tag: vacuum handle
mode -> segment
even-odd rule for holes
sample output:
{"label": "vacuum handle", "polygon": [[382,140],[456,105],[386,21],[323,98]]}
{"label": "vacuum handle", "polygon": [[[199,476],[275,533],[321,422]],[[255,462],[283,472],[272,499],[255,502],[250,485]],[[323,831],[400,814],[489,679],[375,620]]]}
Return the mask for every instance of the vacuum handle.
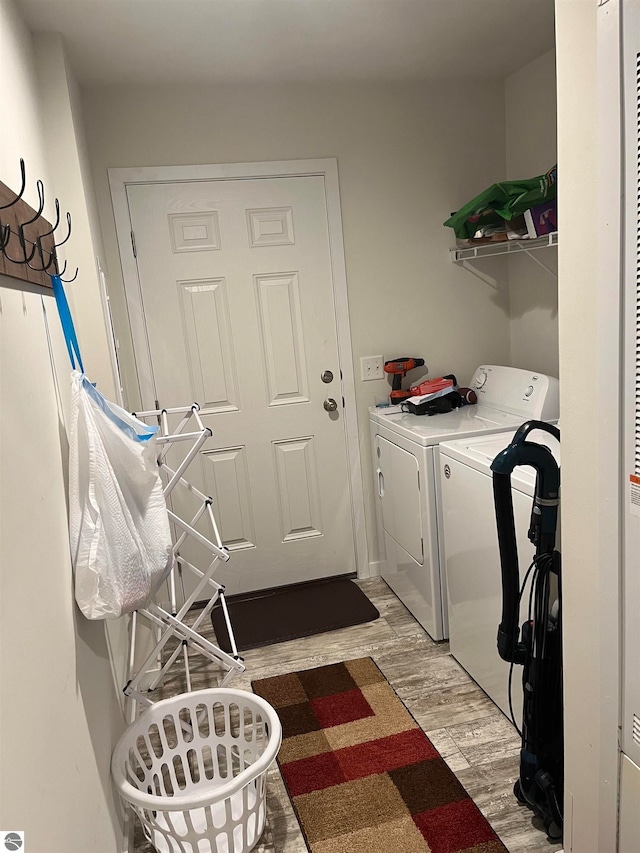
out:
{"label": "vacuum handle", "polygon": [[560,441],[560,430],[555,426],[544,421],[532,420],[522,425],[516,432],[512,441],[511,446],[518,445],[525,441],[531,431],[538,430],[546,432]]}

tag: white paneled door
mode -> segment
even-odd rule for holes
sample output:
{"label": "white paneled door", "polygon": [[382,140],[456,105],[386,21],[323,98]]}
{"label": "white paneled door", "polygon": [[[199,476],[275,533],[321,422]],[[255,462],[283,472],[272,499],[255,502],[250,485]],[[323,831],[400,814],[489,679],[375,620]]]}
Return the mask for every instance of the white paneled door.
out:
{"label": "white paneled door", "polygon": [[199,463],[189,469],[195,485],[213,497],[224,540],[232,559],[220,572],[230,594],[356,571],[354,543],[324,178],[320,176],[214,180],[127,185],[127,195],[136,253],[145,340],[134,341],[139,363],[147,362],[149,377],[140,377],[145,409],[178,407],[198,401],[205,424],[214,430]]}

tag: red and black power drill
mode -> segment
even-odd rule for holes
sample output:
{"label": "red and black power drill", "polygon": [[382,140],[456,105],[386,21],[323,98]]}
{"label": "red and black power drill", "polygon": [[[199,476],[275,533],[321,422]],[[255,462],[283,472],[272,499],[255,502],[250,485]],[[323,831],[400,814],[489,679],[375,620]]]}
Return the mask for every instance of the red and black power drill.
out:
{"label": "red and black power drill", "polygon": [[384,371],[393,376],[392,385],[392,390],[390,394],[390,400],[393,405],[398,404],[404,400],[411,396],[410,390],[401,390],[402,379],[407,375],[407,373],[415,368],[424,366],[425,362],[423,358],[401,357],[384,363]]}

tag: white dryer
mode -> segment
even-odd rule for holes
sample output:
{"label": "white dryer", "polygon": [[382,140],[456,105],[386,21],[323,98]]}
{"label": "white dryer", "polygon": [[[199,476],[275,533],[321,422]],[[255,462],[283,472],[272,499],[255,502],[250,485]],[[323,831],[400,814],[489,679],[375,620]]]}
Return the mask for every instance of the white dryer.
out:
{"label": "white dryer", "polygon": [[[512,440],[512,433],[487,435],[441,444],[439,464],[443,521],[450,647],[451,653],[500,709],[510,718],[508,694],[509,664],[499,657],[496,642],[502,607],[501,569],[493,498],[492,461]],[[521,583],[536,552],[528,537],[535,484],[535,471],[528,467],[519,467],[511,474],[512,493]],[[522,667],[515,665],[512,682],[512,700],[516,721],[522,716]],[[546,432],[533,430],[527,439],[548,446],[560,464],[560,446],[558,441]],[[520,625],[527,619],[529,584],[521,602]]]}
{"label": "white dryer", "polygon": [[438,506],[439,443],[444,441],[491,432],[513,432],[523,422],[530,419],[556,420],[558,416],[558,381],[554,378],[524,370],[502,366],[483,365],[476,370],[469,386],[476,390],[478,403],[445,414],[418,416],[406,413],[385,413],[384,409],[370,408],[370,422],[377,501],[376,512],[382,577],[434,640],[446,639],[448,635],[441,516]]}

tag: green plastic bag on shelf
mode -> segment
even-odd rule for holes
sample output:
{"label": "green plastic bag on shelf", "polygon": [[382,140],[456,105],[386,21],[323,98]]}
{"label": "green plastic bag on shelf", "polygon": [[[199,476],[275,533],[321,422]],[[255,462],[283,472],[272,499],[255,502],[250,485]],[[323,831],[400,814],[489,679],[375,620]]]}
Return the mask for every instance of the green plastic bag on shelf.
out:
{"label": "green plastic bag on shelf", "polygon": [[476,233],[487,226],[500,224],[522,214],[533,206],[556,198],[557,180],[557,168],[555,165],[549,172],[534,178],[496,183],[469,202],[447,220],[443,225],[453,228],[458,239],[466,240],[474,237]]}

